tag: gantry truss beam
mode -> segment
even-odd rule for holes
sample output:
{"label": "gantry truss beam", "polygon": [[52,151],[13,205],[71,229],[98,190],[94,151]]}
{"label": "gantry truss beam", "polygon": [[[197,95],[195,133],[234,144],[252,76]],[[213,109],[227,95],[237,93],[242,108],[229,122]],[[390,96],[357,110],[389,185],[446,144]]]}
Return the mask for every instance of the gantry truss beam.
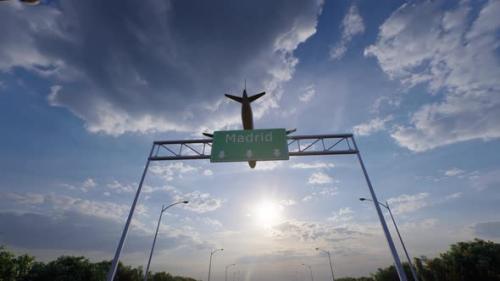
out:
{"label": "gantry truss beam", "polygon": [[[324,155],[347,154],[355,154],[358,152],[355,148],[352,134],[330,134],[326,135],[299,135],[287,137],[289,153],[290,156],[305,156]],[[155,141],[153,147],[153,152],[149,159],[151,161],[180,160],[210,159],[211,148],[212,144],[212,139],[196,139],[194,140]]]}

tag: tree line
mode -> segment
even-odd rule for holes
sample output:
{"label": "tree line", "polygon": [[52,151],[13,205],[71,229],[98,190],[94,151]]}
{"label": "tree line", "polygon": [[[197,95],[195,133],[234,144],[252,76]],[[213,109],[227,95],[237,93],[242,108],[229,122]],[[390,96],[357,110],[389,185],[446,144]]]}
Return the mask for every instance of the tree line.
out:
{"label": "tree line", "polygon": [[[479,239],[466,242],[459,242],[450,246],[447,251],[434,258],[429,258],[423,257],[414,259],[414,264],[418,277],[420,281],[500,281],[500,244]],[[336,279],[336,281],[399,281],[395,267],[392,265],[385,268],[380,268],[369,277],[352,278],[348,277],[344,278]],[[408,264],[404,262],[403,266],[409,281],[414,281]]]}
{"label": "tree line", "polygon": [[[490,241],[477,239],[467,242],[461,242],[451,245],[449,250],[434,258],[423,257],[414,259],[414,264],[420,281],[500,281],[500,244]],[[33,256],[25,255],[17,256],[0,246],[0,281],[105,281],[106,274],[110,267],[110,261],[104,261],[93,263],[84,257],[62,256],[55,260],[47,263],[37,262]],[[347,277],[336,279],[336,281],[399,281],[394,265],[384,268],[380,268],[368,277],[351,278]],[[141,267],[124,266],[120,262],[115,281],[142,281],[144,272]],[[149,273],[148,280],[157,281],[196,281],[194,278],[175,276],[165,272]],[[405,262],[404,267],[409,281],[414,281],[409,266]]]}
{"label": "tree line", "polygon": [[[36,261],[34,257],[27,255],[16,256],[2,247],[0,247],[0,281],[102,281],[106,279],[106,275],[111,265],[111,261],[104,261],[93,263],[84,257],[62,256],[53,261],[46,263]],[[120,263],[114,281],[142,281],[144,277],[144,272],[142,267],[136,267],[126,266]],[[195,279],[187,277],[175,276],[165,272],[158,272],[154,273],[148,272],[148,280],[155,281],[196,281]]]}

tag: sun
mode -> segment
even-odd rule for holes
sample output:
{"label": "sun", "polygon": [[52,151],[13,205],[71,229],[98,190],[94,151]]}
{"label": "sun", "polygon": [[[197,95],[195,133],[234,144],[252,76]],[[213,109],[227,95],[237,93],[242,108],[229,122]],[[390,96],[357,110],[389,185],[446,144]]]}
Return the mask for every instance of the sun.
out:
{"label": "sun", "polygon": [[261,227],[266,228],[270,228],[280,222],[282,218],[283,206],[271,200],[262,200],[255,205],[253,209],[251,214],[254,219],[256,224]]}

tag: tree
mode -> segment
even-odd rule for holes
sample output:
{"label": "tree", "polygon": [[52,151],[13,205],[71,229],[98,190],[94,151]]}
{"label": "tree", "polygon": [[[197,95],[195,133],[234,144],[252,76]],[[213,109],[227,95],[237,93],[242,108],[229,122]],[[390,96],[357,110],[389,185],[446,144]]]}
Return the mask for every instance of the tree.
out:
{"label": "tree", "polygon": [[34,261],[33,257],[26,255],[18,256],[16,259],[15,255],[8,251],[2,246],[0,246],[0,281],[14,281],[21,280],[25,279],[31,270]]}

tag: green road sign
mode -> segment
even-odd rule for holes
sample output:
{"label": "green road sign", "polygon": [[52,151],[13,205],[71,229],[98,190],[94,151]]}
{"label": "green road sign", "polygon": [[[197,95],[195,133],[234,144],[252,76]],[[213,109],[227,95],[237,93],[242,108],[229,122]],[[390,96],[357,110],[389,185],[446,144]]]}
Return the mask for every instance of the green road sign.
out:
{"label": "green road sign", "polygon": [[256,130],[215,131],[213,135],[213,141],[211,153],[211,162],[229,162],[252,161],[281,160],[289,160],[289,155],[286,134],[286,129],[258,129]]}

